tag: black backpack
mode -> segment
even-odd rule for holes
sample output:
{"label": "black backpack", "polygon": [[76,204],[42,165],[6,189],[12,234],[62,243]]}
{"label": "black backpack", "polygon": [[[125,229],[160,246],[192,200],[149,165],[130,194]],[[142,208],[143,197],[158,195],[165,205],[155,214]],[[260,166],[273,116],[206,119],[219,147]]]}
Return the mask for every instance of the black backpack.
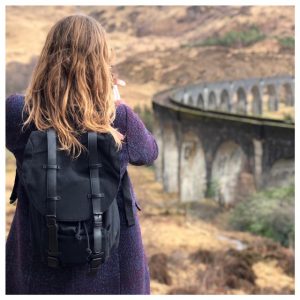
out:
{"label": "black backpack", "polygon": [[34,252],[50,267],[69,267],[87,264],[90,271],[96,271],[108,258],[113,248],[117,248],[119,244],[120,228],[120,216],[116,197],[120,187],[123,194],[127,224],[128,226],[135,225],[133,206],[129,188],[129,178],[126,170],[121,182],[120,173],[120,156],[111,133],[100,134],[95,132],[88,132],[81,135],[79,140],[89,150],[82,152],[78,158],[73,159],[64,151],[57,149],[57,138],[55,130],[51,128],[46,131],[32,131],[24,150],[24,159],[20,170],[17,169],[14,187],[10,198],[12,203],[16,200],[18,183],[22,184],[29,199],[30,232]]}

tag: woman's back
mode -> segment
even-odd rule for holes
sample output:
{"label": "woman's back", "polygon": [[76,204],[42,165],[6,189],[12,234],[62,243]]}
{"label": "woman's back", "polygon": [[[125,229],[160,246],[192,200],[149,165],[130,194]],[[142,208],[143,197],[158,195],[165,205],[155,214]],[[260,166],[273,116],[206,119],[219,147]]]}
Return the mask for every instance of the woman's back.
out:
{"label": "woman's back", "polygon": [[[18,201],[15,215],[7,241],[6,262],[6,294],[149,294],[150,290],[148,265],[143,247],[137,213],[135,196],[131,183],[130,188],[133,201],[136,224],[130,228],[126,226],[125,208],[122,193],[118,193],[117,199],[120,215],[121,230],[119,248],[113,252],[108,261],[102,265],[95,276],[88,275],[84,267],[65,269],[51,269],[41,263],[33,256],[29,220],[29,200],[24,189],[20,187],[18,195]],[[151,164],[156,158],[158,154],[157,144],[138,116],[126,104],[121,104],[116,109],[116,115],[113,125],[125,137],[120,151],[121,163],[121,178],[125,174],[128,163],[136,165]],[[23,133],[21,129],[23,121],[22,112],[24,104],[24,95],[11,95],[6,102],[6,146],[16,157],[17,165],[20,169],[23,159],[23,151],[31,131],[36,129],[32,122]]]}
{"label": "woman's back", "polygon": [[[113,98],[112,88],[114,83],[114,77],[111,71],[113,57],[104,28],[92,17],[79,14],[74,14],[63,18],[54,24],[47,35],[45,43],[31,77],[30,83],[24,95],[11,95],[6,102],[6,146],[15,155],[18,170],[21,170],[24,148],[32,130],[46,131],[52,127],[56,133],[59,148],[75,159],[85,150],[78,137],[86,132],[110,133],[120,152],[120,180],[122,184],[128,163],[136,165],[151,164],[158,155],[157,145],[153,137],[136,114],[126,105],[116,103]],[[18,185],[18,200],[15,214],[7,240],[6,263],[6,293],[11,294],[149,294],[149,272],[143,247],[137,213],[135,196],[130,181],[129,183],[135,221],[135,225],[130,227],[126,226],[126,212],[129,207],[124,205],[124,196],[121,188],[117,195],[117,204],[120,216],[120,232],[119,247],[112,252],[110,257],[95,274],[87,274],[85,266],[60,269],[53,269],[42,263],[35,254],[31,235],[29,211],[31,201],[22,185]],[[57,228],[53,226],[47,231],[52,243],[57,240]],[[50,253],[59,253],[59,249]]]}

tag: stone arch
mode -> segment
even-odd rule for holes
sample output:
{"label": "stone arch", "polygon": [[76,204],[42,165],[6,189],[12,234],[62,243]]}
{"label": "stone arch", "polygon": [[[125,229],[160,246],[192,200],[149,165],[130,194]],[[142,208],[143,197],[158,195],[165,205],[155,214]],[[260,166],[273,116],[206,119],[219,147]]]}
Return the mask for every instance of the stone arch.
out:
{"label": "stone arch", "polygon": [[225,88],[221,93],[220,101],[220,105],[219,107],[221,111],[224,111],[229,112],[230,110],[230,98],[229,93]]}
{"label": "stone arch", "polygon": [[197,107],[201,109],[204,109],[204,100],[202,95],[201,92],[198,96],[197,103]]}
{"label": "stone arch", "polygon": [[242,114],[247,114],[247,96],[245,91],[244,88],[240,87],[237,90],[237,97],[236,112]]}
{"label": "stone arch", "polygon": [[285,103],[288,106],[294,106],[294,95],[292,89],[292,87],[290,83],[287,83],[283,84],[284,93]]}
{"label": "stone arch", "polygon": [[183,101],[182,102],[187,105],[189,101],[189,97],[190,97],[188,93],[185,93],[183,96]]}
{"label": "stone arch", "polygon": [[201,143],[198,137],[195,133],[189,132],[183,135],[183,140],[181,145],[180,162],[180,198],[182,202],[188,202],[201,200],[204,197],[206,189],[206,164],[204,151]]}
{"label": "stone arch", "polygon": [[193,106],[194,104],[194,102],[192,96],[189,96],[188,101],[188,105]]}
{"label": "stone arch", "polygon": [[209,95],[208,102],[208,106],[207,104],[208,109],[213,110],[215,110],[217,106],[217,100],[216,95],[212,90]]}
{"label": "stone arch", "polygon": [[176,135],[173,127],[171,123],[165,125],[163,129],[163,176],[164,190],[167,192],[178,192],[178,168],[179,154]]}
{"label": "stone arch", "polygon": [[216,105],[217,99],[216,95],[214,91],[210,91],[209,93],[208,100],[208,108],[210,109],[214,109],[212,108],[214,104],[215,107]]}
{"label": "stone arch", "polygon": [[265,88],[267,88],[268,100],[268,107],[269,111],[277,111],[278,109],[278,97],[275,86],[274,84],[270,84]]}
{"label": "stone arch", "polygon": [[237,197],[236,193],[237,193],[240,178],[240,174],[242,173],[245,168],[247,158],[240,146],[236,143],[232,141],[227,141],[222,144],[218,149],[214,158],[212,166],[212,170],[210,184],[212,188],[213,194],[213,198],[221,204],[227,205],[235,201]]}
{"label": "stone arch", "polygon": [[251,89],[252,99],[252,113],[255,115],[261,115],[262,113],[262,98],[258,87],[257,86],[253,86]]}

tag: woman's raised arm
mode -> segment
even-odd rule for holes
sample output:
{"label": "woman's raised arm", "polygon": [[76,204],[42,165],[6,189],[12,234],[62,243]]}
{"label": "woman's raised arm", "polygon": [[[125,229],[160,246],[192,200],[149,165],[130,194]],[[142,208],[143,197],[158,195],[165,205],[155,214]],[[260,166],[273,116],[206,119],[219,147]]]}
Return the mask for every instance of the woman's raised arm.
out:
{"label": "woman's raised arm", "polygon": [[151,133],[145,126],[142,121],[136,113],[128,106],[124,104],[120,104],[117,109],[117,114],[119,117],[115,124],[117,128],[119,128],[121,133],[125,135],[123,147],[126,147],[128,155],[128,160],[130,164],[135,165],[151,165],[158,156],[158,147],[153,135]]}

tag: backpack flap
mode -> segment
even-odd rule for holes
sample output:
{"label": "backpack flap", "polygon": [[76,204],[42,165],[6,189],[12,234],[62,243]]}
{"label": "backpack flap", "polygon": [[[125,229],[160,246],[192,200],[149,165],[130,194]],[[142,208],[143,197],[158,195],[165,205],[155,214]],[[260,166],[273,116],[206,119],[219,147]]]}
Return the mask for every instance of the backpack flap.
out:
{"label": "backpack flap", "polygon": [[[56,219],[59,221],[79,221],[88,220],[93,214],[91,198],[91,189],[89,163],[89,159],[87,151],[82,152],[78,159],[72,160],[65,151],[57,150],[57,194],[58,198],[56,202]],[[47,136],[46,132],[40,131],[33,131],[30,136],[25,148],[21,175],[21,179],[32,205],[44,216],[47,214]],[[97,135],[98,156],[100,168],[99,169],[99,177],[101,189],[103,196],[101,199],[101,208],[104,213],[116,197],[120,182],[120,158],[113,137],[109,134],[97,134]],[[87,133],[84,133],[79,140],[87,149]]]}

